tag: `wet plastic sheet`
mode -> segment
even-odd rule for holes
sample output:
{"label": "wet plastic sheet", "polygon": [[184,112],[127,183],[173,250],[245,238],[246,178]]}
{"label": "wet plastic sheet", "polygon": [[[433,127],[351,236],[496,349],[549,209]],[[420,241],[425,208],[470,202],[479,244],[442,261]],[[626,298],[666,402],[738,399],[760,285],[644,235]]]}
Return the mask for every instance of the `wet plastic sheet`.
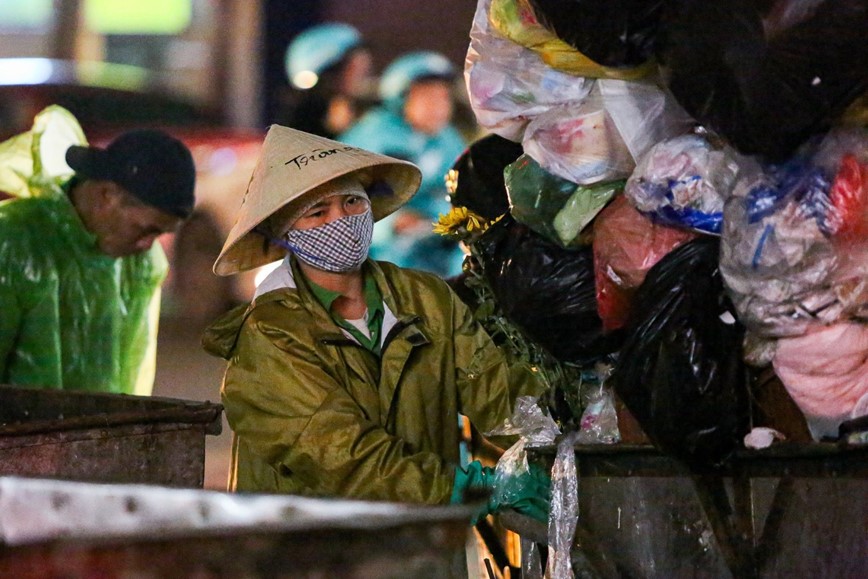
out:
{"label": "wet plastic sheet", "polygon": [[533,339],[561,361],[579,363],[592,362],[617,349],[617,338],[603,335],[601,322],[597,312],[595,294],[592,251],[590,247],[568,250],[552,243],[510,218],[505,218],[490,228],[476,243],[483,268],[484,275],[505,315]]}
{"label": "wet plastic sheet", "polygon": [[[517,401],[513,416],[503,425],[487,435],[517,435],[521,438],[501,456],[497,464],[495,477],[495,495],[501,487],[497,481],[518,476],[528,471],[528,449],[557,445],[557,455],[551,470],[552,486],[552,495],[548,525],[549,556],[546,577],[565,579],[573,577],[571,559],[571,552],[578,516],[578,485],[574,447],[578,435],[577,431],[563,436],[557,425],[550,417],[543,414],[535,399],[531,397],[520,397]],[[539,559],[534,546],[530,543],[523,555],[524,575],[528,577],[541,577]],[[504,493],[500,502],[512,502],[512,497]]]}
{"label": "wet plastic sheet", "polygon": [[627,328],[627,337],[612,378],[613,387],[656,445],[690,463],[699,465],[718,464],[737,448],[747,431],[746,374],[741,355],[742,331],[725,296],[717,268],[718,242],[713,238],[698,238],[672,251],[651,269],[637,292],[633,318]]}
{"label": "wet plastic sheet", "polygon": [[666,24],[662,29],[659,52],[669,70],[669,87],[683,106],[703,124],[724,136],[742,153],[763,155],[773,162],[783,161],[810,136],[827,130],[854,100],[868,89],[868,35],[868,0],[785,0],[773,3],[748,0],[676,0],[666,4]]}

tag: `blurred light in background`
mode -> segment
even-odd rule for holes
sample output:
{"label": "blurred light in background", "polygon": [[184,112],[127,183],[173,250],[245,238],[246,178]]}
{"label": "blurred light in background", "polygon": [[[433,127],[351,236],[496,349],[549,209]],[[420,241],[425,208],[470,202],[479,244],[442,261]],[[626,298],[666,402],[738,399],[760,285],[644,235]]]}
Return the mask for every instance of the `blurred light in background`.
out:
{"label": "blurred light in background", "polygon": [[11,30],[17,29],[42,28],[48,25],[52,18],[53,0],[0,0],[0,28]]}
{"label": "blurred light in background", "polygon": [[180,34],[190,26],[192,15],[192,0],[125,0],[121,2],[117,0],[84,0],[84,13],[87,24],[91,30],[104,34],[126,34],[169,35]]}
{"label": "blurred light in background", "polygon": [[3,59],[0,63],[0,85],[34,85],[43,83],[51,78],[53,69],[52,63],[49,59],[39,58],[15,58],[13,59]]}
{"label": "blurred light in background", "polygon": [[293,84],[298,88],[304,90],[312,88],[318,81],[318,75],[312,71],[306,70],[298,73],[293,76],[292,79]]}

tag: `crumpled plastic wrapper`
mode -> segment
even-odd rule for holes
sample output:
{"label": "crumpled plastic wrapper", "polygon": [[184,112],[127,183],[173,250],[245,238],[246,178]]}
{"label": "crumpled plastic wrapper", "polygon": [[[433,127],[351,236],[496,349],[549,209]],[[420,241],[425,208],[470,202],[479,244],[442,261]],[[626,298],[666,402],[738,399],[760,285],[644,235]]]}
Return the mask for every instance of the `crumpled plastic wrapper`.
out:
{"label": "crumpled plastic wrapper", "polygon": [[694,134],[677,137],[655,144],[641,160],[627,182],[625,194],[638,210],[653,216],[658,223],[697,230],[706,233],[719,234],[721,230],[724,203],[731,195],[737,180],[748,171],[759,172],[759,167],[755,162],[722,143],[715,145],[706,137]]}
{"label": "crumpled plastic wrapper", "polygon": [[744,438],[744,443],[746,448],[753,449],[762,449],[767,448],[772,445],[775,441],[782,441],[787,438],[781,433],[771,428],[765,427],[754,427]]}

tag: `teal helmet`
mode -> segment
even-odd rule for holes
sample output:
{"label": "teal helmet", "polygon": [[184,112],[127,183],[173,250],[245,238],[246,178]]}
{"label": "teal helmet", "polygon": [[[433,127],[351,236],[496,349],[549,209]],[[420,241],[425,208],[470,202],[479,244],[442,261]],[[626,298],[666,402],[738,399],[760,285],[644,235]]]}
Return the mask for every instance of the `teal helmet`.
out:
{"label": "teal helmet", "polygon": [[287,48],[285,59],[286,70],[290,82],[297,88],[306,89],[314,86],[323,72],[346,57],[348,53],[362,44],[362,36],[356,28],[344,23],[325,23],[308,28],[297,35]]}
{"label": "teal helmet", "polygon": [[389,107],[395,109],[402,107],[407,92],[412,84],[419,80],[430,78],[440,78],[451,81],[456,75],[456,70],[453,64],[443,55],[435,52],[427,51],[419,51],[406,54],[393,61],[384,71],[381,77],[379,85],[379,95],[384,104]]}

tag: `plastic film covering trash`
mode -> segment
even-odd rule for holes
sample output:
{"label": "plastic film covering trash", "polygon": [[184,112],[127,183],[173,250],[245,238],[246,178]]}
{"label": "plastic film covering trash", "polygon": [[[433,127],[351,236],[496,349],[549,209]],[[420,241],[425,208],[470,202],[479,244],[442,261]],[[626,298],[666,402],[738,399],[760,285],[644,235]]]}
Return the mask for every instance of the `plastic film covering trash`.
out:
{"label": "plastic film covering trash", "polygon": [[639,65],[652,58],[664,3],[660,0],[529,0],[537,19],[560,38],[595,62],[607,67],[631,67]]}
{"label": "plastic film covering trash", "polygon": [[803,336],[778,339],[773,365],[775,372],[805,416],[812,435],[816,440],[826,437],[837,438],[840,424],[845,421],[868,415],[868,324],[843,322],[826,326],[816,325],[809,327]]}
{"label": "plastic film covering trash", "polygon": [[510,218],[505,218],[489,228],[475,244],[478,251],[484,275],[504,315],[560,361],[580,364],[594,362],[617,349],[619,336],[603,334],[601,321],[597,313],[594,284],[593,255],[590,247],[568,250],[546,240],[527,227]]}
{"label": "plastic film covering trash", "polygon": [[563,41],[538,21],[528,0],[492,0],[489,13],[490,24],[497,34],[537,53],[549,67],[578,76],[596,78],[614,78],[626,80],[635,80],[652,74],[657,66],[651,60],[634,67],[610,67],[601,65]]}
{"label": "plastic film covering trash", "polygon": [[548,172],[528,155],[523,155],[504,169],[504,180],[510,203],[510,212],[517,221],[526,225],[547,239],[563,247],[576,247],[583,244],[580,234],[585,228],[612,198],[623,189],[624,181],[606,182],[588,186],[581,186]]}
{"label": "plastic film covering trash", "polygon": [[732,307],[724,292],[718,268],[719,241],[715,238],[701,237],[674,249],[651,269],[636,294],[634,315],[627,327],[627,336],[611,380],[615,390],[655,444],[692,465],[703,466],[719,464],[738,447],[747,431],[747,379],[741,351],[743,330],[734,317]]}
{"label": "plastic film covering trash", "polygon": [[668,85],[677,99],[699,122],[723,136],[741,153],[762,155],[772,162],[782,162],[811,136],[828,130],[854,100],[865,92],[868,87],[868,0],[786,0],[775,2],[756,2],[752,0],[675,0],[666,4],[665,24],[658,39],[658,52],[668,71]]}
{"label": "plastic film covering trash", "polygon": [[696,134],[676,137],[654,145],[641,160],[627,182],[625,194],[637,209],[652,216],[657,223],[697,230],[706,233],[719,234],[721,230],[724,203],[731,195],[737,180],[750,170],[759,171],[756,163],[722,143],[712,144],[708,138]]}
{"label": "plastic film covering trash", "polygon": [[560,103],[582,100],[590,91],[593,81],[554,70],[545,64],[534,52],[496,34],[490,27],[488,20],[489,0],[479,0],[470,33],[470,45],[466,56],[464,73],[471,107],[480,126],[513,141],[521,142],[527,123],[537,115]]}
{"label": "plastic film covering trash", "polygon": [[768,338],[802,335],[814,323],[830,324],[839,321],[868,319],[868,237],[865,233],[865,207],[868,202],[867,173],[868,140],[863,131],[858,135],[832,133],[818,145],[813,144],[786,164],[767,167],[764,173],[737,186],[736,196],[725,205],[721,258],[721,268],[727,288],[739,312],[739,318],[752,333]]}
{"label": "plastic film covering trash", "polygon": [[605,330],[610,331],[625,327],[631,313],[635,291],[643,282],[648,271],[661,259],[675,248],[697,236],[694,232],[658,224],[635,209],[624,196],[620,196],[607,206],[598,216],[594,224],[594,239],[593,246],[596,290],[598,311]]}
{"label": "plastic film covering trash", "polygon": [[504,168],[518,158],[522,153],[521,145],[495,134],[490,134],[472,143],[468,148],[456,161],[447,177],[447,187],[450,197],[450,201],[453,206],[466,207],[475,213],[489,220],[495,219],[509,211],[509,203],[504,180]]}
{"label": "plastic film covering trash", "polygon": [[[73,173],[64,161],[67,148],[73,144],[87,144],[76,118],[63,108],[52,105],[36,116],[32,130],[0,143],[0,188],[21,197],[5,201],[0,206],[0,228],[4,232],[0,254],[0,273],[5,281],[0,290],[0,375],[10,383],[60,389],[85,390],[150,395],[155,373],[156,333],[159,314],[160,287],[169,266],[159,243],[145,253],[114,260],[91,248],[94,243],[63,190]],[[88,316],[69,320],[77,312],[86,312]]]}

